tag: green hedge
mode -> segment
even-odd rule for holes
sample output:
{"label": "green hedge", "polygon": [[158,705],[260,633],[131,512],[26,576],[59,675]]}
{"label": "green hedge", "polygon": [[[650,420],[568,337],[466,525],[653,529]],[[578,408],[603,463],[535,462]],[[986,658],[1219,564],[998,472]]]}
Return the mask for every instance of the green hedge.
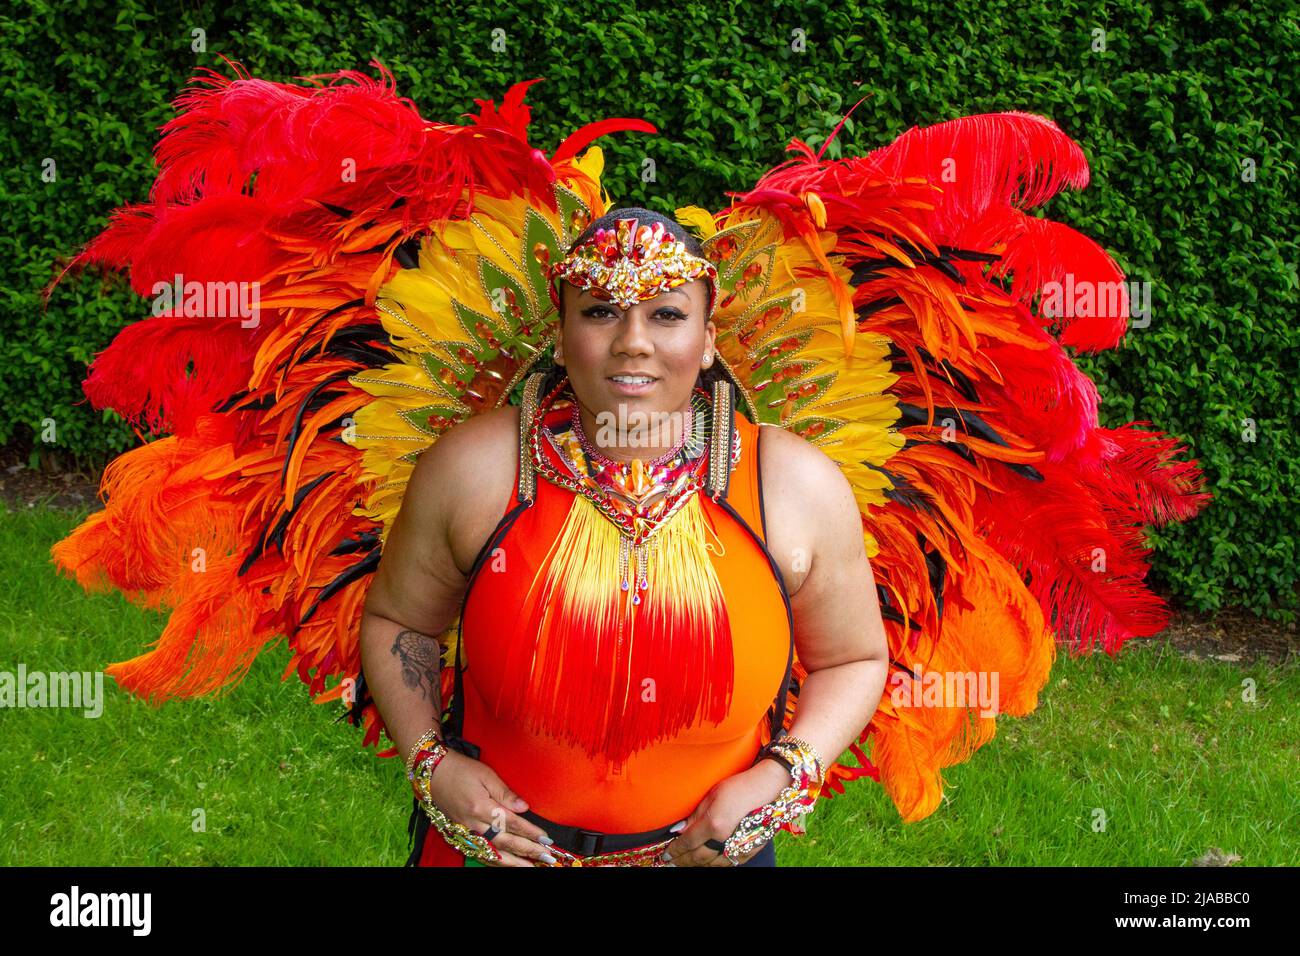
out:
{"label": "green hedge", "polygon": [[[1133,279],[1152,282],[1154,315],[1115,352],[1080,360],[1102,389],[1104,425],[1145,418],[1186,440],[1204,465],[1216,500],[1198,520],[1157,533],[1154,581],[1202,611],[1233,602],[1291,620],[1297,607],[1298,367],[1295,143],[1297,22],[1294,3],[1261,3],[1212,15],[1203,3],[1079,2],[737,2],[682,5],[531,3],[365,3],[337,0],[320,12],[282,1],[195,3],[188,12],[126,0],[116,3],[31,3],[0,16],[0,49],[10,124],[1,139],[0,187],[9,225],[0,248],[4,280],[0,441],[31,450],[33,465],[96,464],[136,442],[135,432],[113,415],[93,412],[78,389],[87,361],[145,309],[117,280],[105,291],[92,275],[60,287],[43,314],[37,293],[56,263],[98,232],[113,206],[147,196],[157,129],[196,65],[222,67],[220,52],[270,80],[384,62],[427,117],[451,121],[523,78],[544,77],[530,92],[534,142],[547,149],[583,122],[607,116],[645,117],[664,132],[609,136],[607,186],[616,201],[664,210],[691,203],[716,207],[777,161],[793,135],[818,146],[846,108],[868,95],[827,154],[868,152],[909,128],[971,113],[1013,109],[1047,114],[1083,145],[1094,172],[1091,188],[1052,200],[1047,212],[1101,241]],[[39,440],[47,419],[57,427],[56,445]],[[646,157],[655,162],[655,181],[641,181]],[[57,163],[57,178],[46,182],[47,157]],[[192,50],[196,30],[204,30],[205,50]],[[1245,419],[1253,421],[1254,442],[1242,439]]]}

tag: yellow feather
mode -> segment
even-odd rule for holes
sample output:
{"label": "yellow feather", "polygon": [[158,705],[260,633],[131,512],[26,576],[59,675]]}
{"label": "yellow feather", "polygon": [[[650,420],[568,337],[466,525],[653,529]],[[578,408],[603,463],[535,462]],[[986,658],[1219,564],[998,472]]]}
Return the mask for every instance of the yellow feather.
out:
{"label": "yellow feather", "polygon": [[686,206],[675,210],[676,219],[681,225],[693,227],[701,239],[707,239],[714,235],[718,230],[712,215],[708,210],[698,206]]}

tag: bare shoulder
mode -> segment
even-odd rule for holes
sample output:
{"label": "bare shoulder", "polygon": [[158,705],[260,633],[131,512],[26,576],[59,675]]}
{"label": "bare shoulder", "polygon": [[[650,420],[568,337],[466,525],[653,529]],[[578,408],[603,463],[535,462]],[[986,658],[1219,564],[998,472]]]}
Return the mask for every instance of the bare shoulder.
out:
{"label": "bare shoulder", "polygon": [[429,457],[440,473],[464,476],[482,469],[486,470],[508,458],[513,462],[518,442],[519,408],[515,406],[508,405],[475,415],[451,428],[421,455],[421,461]]}
{"label": "bare shoulder", "polygon": [[517,474],[519,410],[516,406],[508,405],[474,416],[450,429],[422,454],[412,474],[409,491],[435,502],[456,566],[466,574],[483,544],[508,506]]}
{"label": "bare shoulder", "polygon": [[762,424],[761,429],[760,453],[765,491],[770,482],[780,489],[798,493],[798,497],[815,504],[829,496],[842,501],[845,494],[852,498],[852,492],[847,480],[837,464],[818,448],[788,429],[776,425]]}
{"label": "bare shoulder", "polygon": [[479,415],[451,429],[420,454],[406,484],[399,509],[383,547],[381,559],[366,599],[367,610],[425,634],[440,634],[454,618],[474,560],[510,500],[517,443],[512,434],[512,423],[519,421],[517,410],[501,409]]}
{"label": "bare shoulder", "polygon": [[759,445],[762,477],[762,490],[768,535],[769,551],[780,566],[790,595],[797,594],[820,556],[837,556],[846,550],[860,546],[860,515],[850,484],[837,464],[818,448],[791,431],[775,425],[762,425]]}

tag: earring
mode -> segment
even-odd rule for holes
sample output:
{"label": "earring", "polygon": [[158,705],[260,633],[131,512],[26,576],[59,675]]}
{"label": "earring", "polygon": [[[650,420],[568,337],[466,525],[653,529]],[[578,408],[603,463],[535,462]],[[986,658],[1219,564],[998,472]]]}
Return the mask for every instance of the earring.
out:
{"label": "earring", "polygon": [[713,353],[709,353],[704,356],[702,363],[702,367],[708,368],[712,364],[713,360]]}

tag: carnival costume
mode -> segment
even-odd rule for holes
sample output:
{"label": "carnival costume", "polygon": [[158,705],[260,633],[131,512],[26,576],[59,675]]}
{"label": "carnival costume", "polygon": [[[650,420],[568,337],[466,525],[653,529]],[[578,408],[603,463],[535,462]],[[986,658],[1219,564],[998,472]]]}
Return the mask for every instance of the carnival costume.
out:
{"label": "carnival costume", "polygon": [[[570,250],[588,224],[606,211],[596,137],[619,131],[657,132],[645,121],[610,118],[581,127],[548,156],[527,141],[526,81],[460,126],[424,121],[381,66],[380,81],[348,70],[298,86],[202,71],[183,95],[156,151],[160,170],[148,203],[124,207],[72,263],[126,269],[140,295],[176,297],[153,316],[127,326],[95,361],[83,388],[94,404],[146,425],[153,439],[113,461],[103,474],[104,507],[53,548],[56,565],[90,590],[114,589],[172,616],[154,649],[107,669],[126,690],[154,701],[213,693],[239,681],[258,652],[285,634],[295,671],[318,702],[342,700],[373,745],[384,727],[360,673],[359,627],[364,598],[417,457],[454,425],[511,401],[520,404],[519,458],[512,500],[475,562],[460,617],[442,640],[444,732],[427,734],[406,758],[420,823],[412,862],[452,865],[493,852],[485,837],[450,822],[428,798],[428,780],[449,747],[482,759],[549,824],[572,831],[562,865],[654,865],[667,825],[688,815],[713,785],[769,756],[792,774],[782,798],[749,814],[725,846],[729,858],[766,843],[779,828],[801,833],[807,813],[861,776],[881,782],[906,822],[926,818],[941,802],[942,772],[992,738],[996,720],[973,703],[931,699],[933,674],[997,673],[1000,713],[1029,714],[1048,676],[1057,645],[1114,652],[1128,639],[1161,631],[1169,612],[1145,584],[1144,526],[1190,518],[1207,500],[1199,470],[1174,439],[1138,426],[1099,427],[1097,391],[1062,346],[1094,351],[1117,346],[1129,318],[1121,271],[1091,239],[1024,210],[1089,179],[1083,152],[1048,119],[1024,113],[981,114],[913,130],[866,156],[829,162],[796,138],[794,154],[719,212],[681,208],[676,218],[699,233],[705,257],[692,257],[665,231],[628,218]],[[758,449],[764,427],[786,428],[822,450],[845,473],[857,500],[891,655],[886,691],[844,764],[789,736],[802,679],[785,585],[767,549]],[[564,372],[550,363],[561,281],[628,305],[694,278],[707,279],[717,358],[693,395],[691,423],[671,451],[650,462],[605,460],[582,431]],[[256,315],[217,313],[203,295],[228,283],[257,289]],[[1113,308],[1086,296],[1117,289]],[[499,558],[508,574],[480,573]]]}

